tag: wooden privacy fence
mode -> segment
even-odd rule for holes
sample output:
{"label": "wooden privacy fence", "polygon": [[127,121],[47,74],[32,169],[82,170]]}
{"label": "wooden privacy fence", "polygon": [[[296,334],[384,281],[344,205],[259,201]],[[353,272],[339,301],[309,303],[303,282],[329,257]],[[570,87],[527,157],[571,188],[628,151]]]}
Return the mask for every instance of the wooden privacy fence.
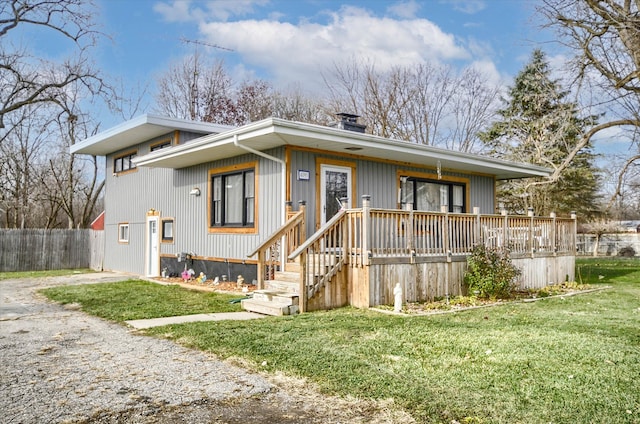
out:
{"label": "wooden privacy fence", "polygon": [[102,270],[104,251],[104,232],[87,229],[55,229],[51,230],[41,229],[0,229],[0,271],[5,272],[89,268],[97,270]]}

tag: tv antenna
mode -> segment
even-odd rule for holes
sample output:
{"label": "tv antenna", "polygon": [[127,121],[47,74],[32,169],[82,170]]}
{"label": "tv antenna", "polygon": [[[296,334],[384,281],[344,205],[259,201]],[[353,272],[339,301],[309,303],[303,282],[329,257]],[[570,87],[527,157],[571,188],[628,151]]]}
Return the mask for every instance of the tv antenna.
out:
{"label": "tv antenna", "polygon": [[232,49],[220,46],[215,44],[209,43],[203,41],[197,40],[188,39],[184,37],[180,37],[180,41],[186,44],[191,44],[200,45],[217,49],[228,51],[235,51]]}

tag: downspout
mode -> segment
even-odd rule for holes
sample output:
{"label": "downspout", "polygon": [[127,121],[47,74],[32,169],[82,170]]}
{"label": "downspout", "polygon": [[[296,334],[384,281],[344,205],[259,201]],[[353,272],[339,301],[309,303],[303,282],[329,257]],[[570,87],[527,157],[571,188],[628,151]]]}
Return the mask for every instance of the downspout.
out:
{"label": "downspout", "polygon": [[[242,144],[238,143],[238,134],[233,134],[233,145],[259,156],[279,163],[282,168],[282,177],[280,180],[280,188],[282,196],[282,215],[280,219],[280,224],[281,226],[285,224],[287,219],[286,215],[287,213],[284,206],[284,202],[286,202],[285,196],[287,195],[287,170],[285,162],[283,160]],[[286,262],[288,253],[284,250],[285,243],[285,239],[283,235],[279,245],[283,246],[280,250],[280,263],[283,264]]]}
{"label": "downspout", "polygon": [[[281,166],[281,202],[282,212],[280,225],[284,225],[286,222],[286,211],[284,207],[284,202],[286,202],[286,164],[284,160],[278,158],[239,143],[238,136],[236,133],[233,138],[233,143],[235,146],[245,150],[249,152],[267,159],[279,163]],[[286,259],[284,255],[287,254],[283,251],[286,249],[282,248],[280,249],[281,259],[281,263],[284,264]],[[282,246],[284,246],[284,239],[282,242]]]}

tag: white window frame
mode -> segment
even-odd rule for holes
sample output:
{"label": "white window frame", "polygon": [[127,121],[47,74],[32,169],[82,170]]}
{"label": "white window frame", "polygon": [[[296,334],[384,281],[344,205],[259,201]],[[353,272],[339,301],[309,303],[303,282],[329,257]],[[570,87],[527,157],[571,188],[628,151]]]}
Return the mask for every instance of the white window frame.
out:
{"label": "white window frame", "polygon": [[119,223],[118,226],[118,243],[124,244],[128,244],[129,242],[130,234],[130,230],[129,223]]}

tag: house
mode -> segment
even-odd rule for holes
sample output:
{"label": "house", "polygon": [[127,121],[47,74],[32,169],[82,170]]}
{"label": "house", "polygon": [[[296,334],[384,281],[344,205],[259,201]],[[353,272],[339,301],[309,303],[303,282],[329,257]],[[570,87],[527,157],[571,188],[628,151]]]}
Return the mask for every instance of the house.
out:
{"label": "house", "polygon": [[[558,257],[556,217],[547,217],[543,225],[533,224],[533,217],[518,217],[518,222],[496,214],[495,181],[549,175],[545,168],[368,135],[355,115],[340,114],[336,126],[330,127],[270,118],[236,128],[151,115],[140,116],[89,138],[71,147],[71,153],[106,156],[105,204],[105,269],[131,272],[151,277],[182,272],[187,267],[213,278],[235,280],[240,274],[247,282],[256,281],[261,286],[277,272],[285,272],[287,257],[309,240],[316,244],[312,250],[297,252],[304,255],[301,275],[309,273],[310,262],[328,260],[316,281],[314,290],[301,290],[313,296],[333,278],[342,278],[342,287],[315,308],[354,304],[362,307],[388,301],[395,279],[407,274],[415,284],[406,288],[407,298],[420,299],[439,293],[424,286],[436,271],[402,271],[392,276],[388,270],[377,270],[376,277],[359,274],[358,281],[368,280],[364,287],[355,288],[355,274],[344,275],[343,265],[364,258],[360,266],[369,266],[384,256],[387,267],[397,259],[399,263],[464,262],[450,257],[468,254],[471,244],[483,241],[506,245],[519,231],[523,252],[530,257],[544,251]],[[316,234],[334,224],[337,216],[349,217],[354,226],[366,205],[367,219],[379,212],[380,226],[393,210],[395,214],[375,243],[365,234],[351,239],[368,245],[346,247],[346,226],[330,240]],[[546,262],[543,280],[573,273],[570,261],[559,267]],[[447,286],[461,288],[461,267],[446,275]],[[372,295],[372,277],[382,286],[380,295]],[[565,222],[568,236],[575,233],[575,220]],[[319,258],[320,252],[333,251],[333,259]],[[299,309],[306,310],[310,300],[305,294]],[[354,290],[369,292],[355,302]],[[458,251],[448,244],[458,239]],[[445,232],[452,239],[443,244]],[[294,232],[291,221],[294,216],[297,220]],[[300,263],[300,257],[290,259]]]}
{"label": "house", "polygon": [[105,212],[103,211],[90,223],[90,228],[95,231],[100,231],[104,230],[104,216]]}

